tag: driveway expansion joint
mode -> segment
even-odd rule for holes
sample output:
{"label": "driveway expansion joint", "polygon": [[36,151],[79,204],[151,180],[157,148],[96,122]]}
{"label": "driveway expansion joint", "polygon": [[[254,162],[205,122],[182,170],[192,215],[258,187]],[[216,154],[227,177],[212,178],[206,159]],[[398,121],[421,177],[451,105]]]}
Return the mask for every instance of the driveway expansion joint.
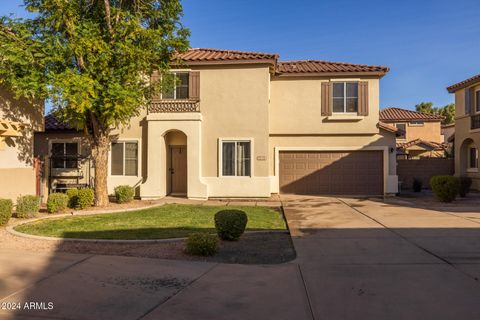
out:
{"label": "driveway expansion joint", "polygon": [[335,198],[341,202],[345,205],[351,208],[351,209],[373,221],[383,227],[387,230],[404,240],[421,250],[443,262],[465,276],[469,278],[474,280],[475,282],[480,284],[480,282],[478,278],[471,275],[458,268],[455,264],[420,245],[401,234],[397,232],[381,222],[365,213],[359,210],[355,207],[350,205],[346,202],[339,198]]}

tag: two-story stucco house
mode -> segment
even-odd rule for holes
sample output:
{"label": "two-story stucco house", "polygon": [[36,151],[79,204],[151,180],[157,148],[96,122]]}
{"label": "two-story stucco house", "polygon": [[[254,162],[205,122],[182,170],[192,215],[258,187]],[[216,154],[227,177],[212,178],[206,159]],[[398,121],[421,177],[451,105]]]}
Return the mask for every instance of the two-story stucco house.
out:
{"label": "two-story stucco house", "polygon": [[478,169],[479,165],[480,131],[480,74],[450,86],[447,89],[449,93],[455,93],[455,104],[456,108],[455,119],[455,174],[458,176],[468,176],[472,178],[472,187],[480,191],[480,174]]}
{"label": "two-story stucco house", "polygon": [[108,184],[110,193],[116,185],[127,184],[138,186],[141,199],[160,198],[170,194],[183,195],[196,199],[215,197],[268,197],[274,193],[369,195],[382,195],[397,192],[395,145],[396,127],[379,122],[379,81],[390,70],[384,67],[321,61],[280,61],[276,54],[208,49],[192,49],[176,57],[183,61],[182,66],[172,65],[172,72],[179,81],[174,90],[156,98],[140,115],[132,120],[129,127],[117,130],[111,148]]}
{"label": "two-story stucco house", "polygon": [[43,103],[30,103],[22,99],[15,99],[11,93],[0,86],[0,180],[2,183],[0,190],[0,198],[12,199],[15,203],[16,198],[21,195],[33,195],[37,194],[37,175],[36,164],[33,152],[33,142],[34,132],[43,130]]}
{"label": "two-story stucco house", "polygon": [[393,107],[380,110],[380,121],[390,124],[399,129],[400,134],[397,135],[397,155],[402,158],[404,157],[412,159],[424,157],[444,157],[447,144],[444,143],[444,138],[441,132],[441,122],[445,118],[442,116],[398,108]]}

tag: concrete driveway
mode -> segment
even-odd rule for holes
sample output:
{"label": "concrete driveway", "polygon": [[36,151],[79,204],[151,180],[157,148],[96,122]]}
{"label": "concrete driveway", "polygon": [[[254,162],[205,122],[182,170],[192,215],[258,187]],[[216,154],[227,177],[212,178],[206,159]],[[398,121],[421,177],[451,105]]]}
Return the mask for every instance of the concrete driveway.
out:
{"label": "concrete driveway", "polygon": [[[416,208],[411,203],[396,199],[386,201],[313,197],[283,196],[282,200],[297,254],[296,261],[281,265],[236,265],[110,256],[14,251],[0,248],[0,300],[4,309],[20,301],[22,311],[0,310],[0,319],[252,319],[480,319],[480,212],[455,213]],[[24,302],[39,302],[30,309],[25,308]],[[53,302],[53,308],[49,310],[48,302]]]}
{"label": "concrete driveway", "polygon": [[468,213],[453,213],[415,208],[411,203],[396,199],[384,201],[313,197],[283,196],[283,205],[298,256],[296,262],[299,266],[307,289],[309,300],[315,319],[480,319],[480,211]]}

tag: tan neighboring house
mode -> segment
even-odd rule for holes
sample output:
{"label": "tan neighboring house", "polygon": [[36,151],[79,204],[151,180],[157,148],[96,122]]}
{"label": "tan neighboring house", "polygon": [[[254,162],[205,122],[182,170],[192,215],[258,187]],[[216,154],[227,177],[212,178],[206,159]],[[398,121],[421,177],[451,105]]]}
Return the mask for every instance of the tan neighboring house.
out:
{"label": "tan neighboring house", "polygon": [[455,94],[455,104],[456,108],[455,119],[455,175],[460,176],[467,176],[472,178],[472,187],[480,191],[480,174],[478,169],[479,165],[480,131],[480,74],[455,84],[447,88],[448,92]]}
{"label": "tan neighboring house", "polygon": [[34,132],[43,130],[43,103],[31,104],[21,99],[16,99],[5,89],[0,87],[0,180],[2,183],[0,190],[0,198],[12,199],[15,203],[16,198],[21,195],[34,195],[38,193],[37,182],[37,178],[39,167],[33,153]]}
{"label": "tan neighboring house", "polygon": [[[173,91],[158,97],[124,128],[115,131],[110,153],[108,185],[111,193],[116,185],[127,184],[138,187],[139,195],[142,199],[160,198],[170,194],[183,195],[193,199],[204,199],[212,197],[268,197],[273,193],[365,195],[381,195],[397,193],[398,179],[396,173],[395,144],[396,127],[379,122],[379,80],[390,70],[385,67],[321,61],[280,61],[277,54],[209,49],[192,49],[176,57],[184,63],[170,66],[179,82]],[[49,134],[49,145],[43,141],[44,153],[50,153],[55,139],[68,143],[68,137]]]}
{"label": "tan neighboring house", "polygon": [[380,110],[380,121],[390,124],[399,129],[400,133],[397,137],[396,141],[397,147],[397,154],[398,158],[416,159],[424,157],[444,157],[446,146],[441,131],[441,121],[445,118],[442,116],[428,114],[405,109],[391,107]]}

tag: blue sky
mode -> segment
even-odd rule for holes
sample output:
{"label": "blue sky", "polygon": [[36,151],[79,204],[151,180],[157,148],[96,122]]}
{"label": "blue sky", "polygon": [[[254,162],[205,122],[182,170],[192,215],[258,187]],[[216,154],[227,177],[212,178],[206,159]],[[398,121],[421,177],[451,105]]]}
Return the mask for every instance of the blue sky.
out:
{"label": "blue sky", "polygon": [[[282,60],[299,59],[317,59],[357,63],[388,65],[392,70],[381,80],[380,107],[394,106],[409,108],[422,101],[432,101],[438,107],[454,101],[452,96],[447,93],[445,87],[480,72],[480,8],[478,0],[408,0],[396,1],[374,0],[331,0],[291,1],[279,0],[273,1],[245,0],[228,1],[222,0],[183,0],[185,14],[182,22],[192,31],[191,47],[219,48],[279,53]],[[21,15],[23,9],[18,7],[22,0],[1,1],[0,15],[12,12]]]}

